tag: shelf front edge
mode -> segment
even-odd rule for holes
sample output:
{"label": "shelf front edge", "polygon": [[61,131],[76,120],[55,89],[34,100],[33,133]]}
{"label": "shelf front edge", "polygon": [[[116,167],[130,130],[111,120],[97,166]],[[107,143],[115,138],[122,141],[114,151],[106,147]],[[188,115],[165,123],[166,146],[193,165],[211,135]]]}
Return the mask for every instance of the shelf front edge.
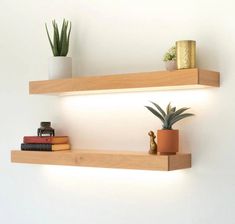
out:
{"label": "shelf front edge", "polygon": [[25,151],[13,150],[11,153],[11,161],[15,163],[43,164],[52,165],[59,165],[78,166],[89,167],[112,168],[132,169],[145,170],[153,170],[166,171],[189,168],[191,167],[191,154],[181,154],[166,156],[162,156],[150,155],[146,153],[124,152],[104,152],[84,150],[74,150],[66,152],[39,152]]}
{"label": "shelf front edge", "polygon": [[99,76],[86,76],[74,77],[69,79],[53,80],[31,81],[29,84],[29,94],[62,94],[67,93],[71,94],[84,93],[115,92],[126,91],[136,91],[170,89],[201,88],[206,86],[211,87],[219,87],[219,73],[195,68],[196,69],[188,69],[172,71],[173,72],[164,71],[146,72],[138,73],[122,74]]}

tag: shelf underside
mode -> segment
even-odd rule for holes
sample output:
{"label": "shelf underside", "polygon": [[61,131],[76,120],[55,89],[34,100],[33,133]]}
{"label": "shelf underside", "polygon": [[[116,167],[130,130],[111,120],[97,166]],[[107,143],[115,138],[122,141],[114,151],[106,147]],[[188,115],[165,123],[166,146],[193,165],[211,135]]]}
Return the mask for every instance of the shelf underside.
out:
{"label": "shelf underside", "polygon": [[191,154],[164,155],[150,155],[147,153],[138,152],[118,151],[75,150],[67,151],[47,152],[27,151],[13,150],[11,153],[11,161],[15,163],[43,164],[52,165],[58,165],[77,166],[90,167],[113,168],[131,169],[148,170],[153,170],[166,171],[189,168],[191,167]]}
{"label": "shelf underside", "polygon": [[167,71],[158,71],[137,73],[123,74],[110,75],[98,76],[80,76],[67,79],[54,80],[32,81],[29,84],[29,94],[43,94],[64,95],[68,95],[86,93],[118,92],[135,91],[157,90],[168,89],[190,89],[194,88],[215,87],[219,87],[220,83],[220,76],[219,72],[198,69],[196,68],[194,69],[190,69],[176,70],[171,72]]}

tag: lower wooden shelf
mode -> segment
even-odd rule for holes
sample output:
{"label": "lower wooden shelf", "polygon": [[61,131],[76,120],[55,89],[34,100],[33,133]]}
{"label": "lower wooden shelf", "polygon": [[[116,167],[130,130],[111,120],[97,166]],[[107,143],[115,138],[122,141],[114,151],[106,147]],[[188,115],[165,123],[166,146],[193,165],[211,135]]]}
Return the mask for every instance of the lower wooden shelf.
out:
{"label": "lower wooden shelf", "polygon": [[162,155],[150,155],[147,153],[140,152],[116,151],[107,151],[85,150],[78,150],[50,152],[28,151],[13,150],[11,153],[11,161],[14,163],[44,164],[51,165],[58,165],[77,166],[90,167],[113,168],[133,169],[144,170],[151,170],[168,171],[180,169],[191,168],[191,154]]}

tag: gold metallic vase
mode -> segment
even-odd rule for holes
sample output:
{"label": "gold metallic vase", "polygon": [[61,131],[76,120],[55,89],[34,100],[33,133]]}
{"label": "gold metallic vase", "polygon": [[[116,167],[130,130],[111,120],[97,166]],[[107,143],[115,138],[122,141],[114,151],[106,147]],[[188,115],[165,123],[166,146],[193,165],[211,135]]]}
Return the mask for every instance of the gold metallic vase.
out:
{"label": "gold metallic vase", "polygon": [[190,40],[185,40],[181,41],[176,41],[176,51],[177,65],[177,69],[182,69],[195,68],[196,66],[196,41]]}

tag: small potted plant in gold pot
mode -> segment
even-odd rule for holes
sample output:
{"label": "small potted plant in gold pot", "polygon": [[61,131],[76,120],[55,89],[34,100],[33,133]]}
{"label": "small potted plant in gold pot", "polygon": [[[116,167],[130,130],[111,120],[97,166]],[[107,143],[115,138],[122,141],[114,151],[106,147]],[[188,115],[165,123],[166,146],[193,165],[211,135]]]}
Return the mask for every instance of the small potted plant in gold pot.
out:
{"label": "small potted plant in gold pot", "polygon": [[165,53],[163,57],[163,61],[165,62],[165,66],[166,70],[171,71],[175,70],[177,69],[176,56],[176,47],[174,46],[172,47]]}
{"label": "small potted plant in gold pot", "polygon": [[189,108],[184,107],[177,110],[176,107],[172,107],[170,103],[167,106],[166,111],[165,111],[157,104],[153,102],[151,102],[155,107],[156,109],[153,108],[149,106],[145,106],[149,111],[153,113],[156,117],[160,119],[162,123],[162,130],[158,130],[157,132],[157,136],[158,152],[162,155],[167,155],[176,154],[179,150],[179,130],[173,130],[172,127],[175,123],[187,117],[193,116],[195,114],[189,113],[184,113],[185,111],[189,109]]}

